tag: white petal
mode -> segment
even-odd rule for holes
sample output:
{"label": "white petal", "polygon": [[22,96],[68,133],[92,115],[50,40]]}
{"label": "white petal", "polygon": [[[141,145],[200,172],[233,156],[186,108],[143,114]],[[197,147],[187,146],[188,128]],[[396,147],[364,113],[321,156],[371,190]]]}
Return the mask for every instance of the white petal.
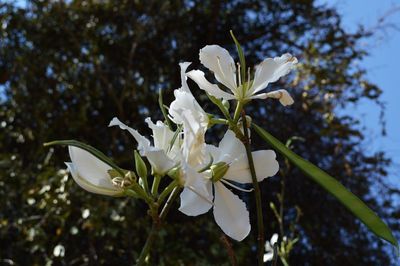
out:
{"label": "white petal", "polygon": [[217,45],[208,45],[200,50],[199,58],[200,56],[200,62],[206,67],[214,73],[216,79],[227,87],[232,90],[232,92],[236,91],[237,86],[236,81],[236,69],[234,61],[227,50]]}
{"label": "white petal", "polygon": [[169,113],[170,117],[171,115],[171,120],[177,124],[182,124],[183,122],[181,114],[183,112],[186,110],[191,110],[196,117],[197,120],[204,124],[208,124],[208,117],[206,113],[196,100],[190,91],[189,92],[181,89],[177,89],[179,90],[174,90],[175,100],[170,104]]}
{"label": "white petal", "polygon": [[265,253],[263,257],[263,261],[265,262],[272,261],[273,257],[273,252],[267,252],[269,253]]}
{"label": "white petal", "polygon": [[[148,127],[152,129],[153,133],[154,147],[167,151],[169,148],[171,141],[173,138],[175,134],[174,132],[170,130],[168,126],[163,123],[162,121],[157,121],[155,125],[150,118],[149,117],[145,119],[145,121],[148,125]],[[175,141],[174,146],[178,145],[178,141]]]}
{"label": "white petal", "polygon": [[184,134],[182,149],[183,155],[185,159],[190,165],[194,166],[198,165],[201,169],[201,164],[206,163],[204,162],[205,156],[205,133],[207,129],[207,125],[201,122],[196,114],[190,110],[184,110],[181,115],[183,122],[183,136]]}
{"label": "white petal", "polygon": [[[162,175],[167,171],[173,167],[174,167],[176,163],[172,159],[168,157],[163,149],[151,146],[150,141],[146,138],[141,135],[135,130],[127,126],[116,118],[113,118],[109,125],[110,126],[118,126],[124,130],[128,130],[138,143],[138,149],[141,155],[146,156],[152,166],[155,173]],[[157,141],[163,142],[159,138]],[[150,122],[147,120],[148,124]]]}
{"label": "white petal", "polygon": [[227,130],[223,138],[222,139],[219,144],[219,148],[221,156],[219,158],[215,158],[218,162],[222,161],[228,163],[232,162],[235,159],[241,156],[246,153],[246,150],[242,142],[238,139],[233,131],[229,130]]}
{"label": "white petal", "polygon": [[287,53],[279,57],[273,58],[275,59],[269,58],[266,59],[257,66],[256,69],[254,80],[252,87],[248,92],[247,95],[249,97],[254,94],[263,89],[270,83],[277,81],[281,77],[289,73],[290,71],[297,62],[297,59],[291,55]]}
{"label": "white petal", "polygon": [[[258,183],[267,177],[275,176],[279,169],[279,165],[276,159],[276,153],[272,150],[261,150],[259,151],[252,152],[252,155],[256,173]],[[246,153],[240,157],[236,159],[231,163],[229,168],[227,172],[224,177],[224,179],[235,181],[241,183],[252,183],[251,173],[249,167],[247,156]]]}
{"label": "white petal", "polygon": [[69,152],[71,160],[71,164],[67,164],[75,181],[83,188],[89,191],[94,193],[110,195],[111,194],[117,194],[122,192],[112,184],[111,178],[108,173],[112,168],[88,152],[82,149],[73,146],[69,146]]}
{"label": "white petal", "polygon": [[219,158],[221,157],[221,150],[217,147],[213,145],[207,144],[206,143],[205,151],[206,157],[212,157],[213,161],[213,163],[219,162]]}
{"label": "white petal", "polygon": [[137,131],[121,122],[118,118],[114,117],[111,121],[110,120],[109,127],[114,126],[118,126],[121,128],[119,129],[128,130],[131,135],[135,138],[138,143],[138,150],[141,151],[142,151],[150,146],[150,141],[137,132]]}
{"label": "white petal", "polygon": [[189,66],[192,63],[190,62],[182,62],[184,63],[179,63],[180,68],[181,80],[181,86],[182,90],[189,92],[190,92],[190,90],[187,84],[187,82],[186,71]]}
{"label": "white petal", "polygon": [[189,72],[188,71],[187,76],[190,78],[194,81],[195,81],[199,88],[205,91],[211,95],[217,98],[221,98],[225,100],[230,100],[235,99],[235,96],[226,92],[222,90],[216,85],[209,82],[205,77],[203,72],[199,70],[193,70]]}
{"label": "white petal", "polygon": [[115,189],[110,189],[106,188],[98,187],[94,185],[87,180],[80,176],[74,166],[71,162],[69,163],[67,162],[66,164],[68,168],[68,169],[72,176],[75,182],[82,188],[89,192],[97,194],[112,196],[117,196],[119,195],[123,192],[119,190],[114,188]]}
{"label": "white petal", "polygon": [[278,99],[283,106],[292,105],[294,102],[293,98],[290,95],[287,91],[282,89],[283,90],[278,90],[267,93],[263,93],[252,96],[250,99],[262,99],[271,98]]}
{"label": "white petal", "polygon": [[249,233],[251,228],[249,218],[249,213],[246,207],[246,205],[238,196],[234,194],[228,189],[220,182],[216,182],[214,185],[215,189],[214,211],[214,217],[216,222],[221,228],[225,234],[234,239],[238,241],[242,241]]}
{"label": "white petal", "polygon": [[174,160],[170,159],[166,154],[164,150],[159,149],[151,147],[150,149],[143,152],[143,156],[146,156],[153,169],[154,173],[158,174],[163,175],[177,164]]}
{"label": "white petal", "polygon": [[270,240],[271,245],[274,246],[275,244],[276,243],[277,243],[279,237],[277,233],[273,234],[273,235]]}
{"label": "white petal", "polygon": [[212,193],[212,184],[209,180],[205,179],[203,175],[199,173],[192,168],[184,164],[182,167],[184,174],[185,183],[185,187],[180,196],[181,200],[181,204],[179,210],[183,213],[190,216],[196,216],[207,212],[212,206],[211,202],[213,198]]}

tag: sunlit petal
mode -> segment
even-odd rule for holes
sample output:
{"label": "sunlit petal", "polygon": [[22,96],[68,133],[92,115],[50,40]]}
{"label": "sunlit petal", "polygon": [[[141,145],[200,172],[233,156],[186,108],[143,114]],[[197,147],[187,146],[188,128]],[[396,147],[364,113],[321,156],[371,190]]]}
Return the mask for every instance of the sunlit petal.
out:
{"label": "sunlit petal", "polygon": [[267,87],[268,84],[277,81],[281,77],[288,74],[293,67],[297,63],[297,59],[290,54],[286,53],[280,57],[271,58],[267,58],[256,67],[256,70],[253,84],[251,88],[247,93],[248,97]]}
{"label": "sunlit petal", "polygon": [[189,72],[188,71],[187,76],[190,78],[194,81],[195,81],[199,88],[205,91],[209,94],[217,98],[221,98],[225,100],[228,100],[235,99],[235,96],[226,92],[222,90],[216,85],[209,82],[205,77],[203,72],[199,70],[193,70]]}
{"label": "sunlit petal", "polygon": [[[252,155],[256,173],[258,183],[267,177],[275,176],[279,169],[279,165],[276,159],[276,153],[272,150],[261,150],[259,151],[252,152]],[[224,177],[224,179],[235,181],[241,183],[252,183],[251,173],[249,167],[247,156],[248,155],[244,154],[232,162],[227,172]]]}
{"label": "sunlit petal", "polygon": [[220,182],[214,183],[215,193],[214,208],[213,210],[216,223],[218,224],[225,234],[234,239],[238,241],[242,241],[249,233],[251,228],[249,218],[249,213],[246,207],[246,205],[238,196],[234,194],[228,189]]}
{"label": "sunlit petal", "polygon": [[236,77],[236,69],[234,61],[227,50],[217,45],[208,45],[201,49],[199,55],[201,63],[210,70],[214,73],[216,79],[234,92],[237,88]]}

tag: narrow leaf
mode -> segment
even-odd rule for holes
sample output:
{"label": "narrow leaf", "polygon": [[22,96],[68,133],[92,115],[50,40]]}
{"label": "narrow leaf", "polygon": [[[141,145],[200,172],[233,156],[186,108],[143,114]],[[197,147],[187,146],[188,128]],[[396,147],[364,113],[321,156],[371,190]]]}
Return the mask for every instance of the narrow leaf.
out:
{"label": "narrow leaf", "polygon": [[97,158],[110,166],[121,174],[121,176],[125,176],[123,170],[119,167],[109,158],[100,151],[93,147],[84,143],[74,140],[57,140],[52,142],[44,143],[43,146],[47,147],[57,145],[74,146],[82,149],[88,152]]}
{"label": "narrow leaf", "polygon": [[347,189],[335,179],[319,168],[293,152],[277,139],[260,127],[254,124],[253,127],[259,136],[281,154],[284,156],[314,181],[321,186],[335,197],[375,234],[379,237],[386,240],[392,244],[398,249],[398,243],[388,226],[361,200]]}
{"label": "narrow leaf", "polygon": [[169,128],[169,129],[173,131],[173,130],[172,124],[168,116],[168,114],[164,105],[163,102],[162,90],[160,88],[159,93],[159,95],[158,102],[166,123]]}
{"label": "narrow leaf", "polygon": [[[240,44],[236,38],[232,30],[230,30],[230,33],[235,43],[239,57],[240,64],[241,70],[241,79],[244,84],[246,81],[245,76],[246,70],[246,66],[244,54],[243,50]],[[239,85],[241,85],[240,83]]]}

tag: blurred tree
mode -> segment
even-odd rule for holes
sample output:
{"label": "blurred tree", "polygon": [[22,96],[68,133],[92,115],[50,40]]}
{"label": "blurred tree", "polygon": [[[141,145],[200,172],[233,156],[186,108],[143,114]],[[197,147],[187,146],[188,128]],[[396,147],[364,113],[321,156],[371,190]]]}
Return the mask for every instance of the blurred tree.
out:
{"label": "blurred tree", "polygon": [[[41,143],[56,139],[78,139],[105,151],[124,167],[133,167],[133,149],[136,145],[130,137],[116,129],[107,129],[108,121],[115,116],[148,134],[143,121],[147,115],[159,120],[161,115],[157,108],[157,92],[160,87],[165,90],[165,102],[169,103],[173,97],[172,90],[180,86],[178,61],[192,61],[194,67],[199,67],[198,50],[206,44],[218,44],[235,51],[228,30],[233,29],[244,47],[249,65],[254,65],[265,57],[290,52],[299,58],[299,67],[291,76],[271,86],[289,89],[297,102],[289,108],[283,108],[274,102],[258,101],[248,108],[253,117],[282,141],[294,136],[304,137],[305,142],[295,142],[293,149],[337,178],[398,230],[398,225],[392,216],[391,190],[385,186],[386,168],[390,162],[384,153],[368,154],[364,149],[362,125],[355,118],[336,113],[341,108],[366,98],[379,104],[380,89],[365,79],[365,71],[358,63],[368,53],[358,44],[372,33],[361,29],[354,33],[346,32],[341,25],[341,19],[335,10],[309,1],[281,0],[259,1],[132,1],[128,0],[112,1],[67,1],[35,0],[14,4],[0,3],[0,84],[1,92],[0,127],[0,263],[39,265],[54,263],[64,265],[110,264],[131,264],[137,257],[149,229],[149,219],[146,215],[145,205],[131,200],[107,198],[86,193],[74,183],[64,170],[63,162],[69,160],[66,149],[44,149]],[[300,235],[300,243],[295,246],[290,259],[292,265],[389,265],[391,257],[388,246],[373,236],[334,199],[292,167],[286,169],[285,229],[293,219],[296,205],[301,208],[303,215],[296,227]],[[228,255],[220,239],[221,233],[209,214],[196,218],[187,217],[175,210],[170,215],[153,251],[153,263],[157,265],[228,265]],[[275,177],[262,182],[268,237],[279,229],[268,206],[268,201],[275,201],[281,178]],[[243,243],[232,243],[240,265],[253,265],[255,260],[255,236],[251,235]],[[199,99],[209,108],[213,108],[200,94]],[[214,142],[219,136],[209,134],[208,138]],[[249,208],[254,209],[253,200],[249,199]],[[192,82],[193,92],[199,92]]]}

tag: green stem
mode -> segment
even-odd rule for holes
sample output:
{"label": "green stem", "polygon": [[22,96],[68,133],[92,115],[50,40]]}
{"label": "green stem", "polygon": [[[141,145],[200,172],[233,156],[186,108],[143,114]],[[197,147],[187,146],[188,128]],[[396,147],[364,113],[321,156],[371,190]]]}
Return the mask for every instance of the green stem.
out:
{"label": "green stem", "polygon": [[159,205],[163,203],[164,200],[173,190],[174,189],[178,186],[178,182],[179,181],[175,180],[168,185],[160,195],[157,202],[158,202]]}
{"label": "green stem", "polygon": [[[240,115],[243,109],[244,104],[243,103],[240,99],[237,103],[234,115],[233,122],[235,124],[237,123],[240,117]],[[243,120],[246,121],[246,119]]]}
{"label": "green stem", "polygon": [[137,195],[147,202],[149,204],[153,203],[152,202],[152,200],[149,196],[143,189],[140,185],[135,182],[132,185],[131,189],[135,192],[137,193]]}
{"label": "green stem", "polygon": [[137,266],[141,266],[144,265],[146,258],[154,241],[156,238],[158,231],[158,227],[157,223],[153,220],[153,222],[151,230],[143,247],[140,255],[137,261]]}
{"label": "green stem", "polygon": [[169,197],[160,214],[156,218],[153,214],[153,222],[152,227],[145,244],[143,247],[139,257],[137,261],[137,266],[139,266],[144,265],[145,261],[146,258],[149,252],[151,247],[156,239],[159,228],[164,220],[170,209],[172,205],[172,203],[176,198],[179,193],[180,193],[181,189],[180,187],[175,186],[175,187]]}
{"label": "green stem", "polygon": [[263,218],[262,207],[261,194],[256,175],[252,153],[250,143],[250,139],[248,133],[248,128],[244,110],[242,113],[243,130],[244,132],[245,141],[243,142],[245,146],[250,170],[253,184],[256,201],[257,216],[258,232],[258,244],[257,249],[258,265],[263,266],[264,240],[264,231]]}
{"label": "green stem", "polygon": [[157,197],[158,192],[158,188],[161,180],[161,176],[159,175],[155,175],[153,181],[152,187],[151,190],[151,194],[155,197]]}

